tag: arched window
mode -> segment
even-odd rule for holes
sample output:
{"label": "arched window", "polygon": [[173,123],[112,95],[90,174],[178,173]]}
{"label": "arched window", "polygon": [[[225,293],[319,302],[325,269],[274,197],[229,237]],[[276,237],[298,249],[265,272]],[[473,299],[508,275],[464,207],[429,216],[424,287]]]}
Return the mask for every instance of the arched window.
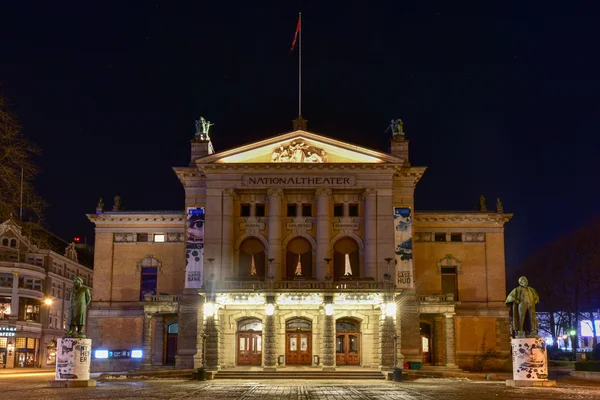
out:
{"label": "arched window", "polygon": [[334,245],[334,279],[339,279],[343,277],[360,277],[359,258],[359,247],[356,241],[349,237],[343,237],[336,241]]}
{"label": "arched window", "polygon": [[312,247],[310,243],[306,238],[298,237],[293,239],[288,243],[286,251],[286,278],[292,278],[297,277],[312,278]]}
{"label": "arched window", "polygon": [[359,332],[360,330],[360,323],[352,319],[341,319],[336,321],[336,332]]}
{"label": "arched window", "polygon": [[301,318],[294,318],[287,321],[286,322],[286,330],[289,331],[291,330],[294,331],[300,330],[305,331],[311,331],[312,329],[312,323],[308,320]]}
{"label": "arched window", "polygon": [[17,241],[16,239],[12,239],[10,243],[10,247],[15,248],[17,247]]}
{"label": "arched window", "polygon": [[9,239],[7,238],[3,238],[2,241],[2,245],[8,247],[9,245]]}
{"label": "arched window", "polygon": [[242,242],[239,249],[239,264],[238,277],[246,277],[253,276],[263,278],[265,277],[265,273],[266,257],[264,244],[258,239],[254,237],[250,237]]}
{"label": "arched window", "polygon": [[172,323],[168,325],[167,329],[167,333],[170,334],[178,334],[179,327],[178,323]]}
{"label": "arched window", "polygon": [[262,321],[259,319],[255,318],[252,318],[248,319],[244,319],[238,322],[238,331],[241,332],[250,331],[257,332],[261,332],[262,330]]}

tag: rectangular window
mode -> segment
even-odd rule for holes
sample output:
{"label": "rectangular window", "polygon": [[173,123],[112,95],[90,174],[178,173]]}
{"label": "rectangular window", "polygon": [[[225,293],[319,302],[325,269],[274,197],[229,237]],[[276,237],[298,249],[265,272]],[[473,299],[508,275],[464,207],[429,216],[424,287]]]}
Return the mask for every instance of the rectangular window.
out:
{"label": "rectangular window", "polygon": [[339,203],[335,204],[334,205],[334,217],[343,217],[343,204]]}
{"label": "rectangular window", "polygon": [[441,267],[442,287],[442,295],[454,294],[454,301],[458,301],[458,291],[457,276],[456,267]]}
{"label": "rectangular window", "polygon": [[359,205],[357,204],[349,204],[349,216],[352,217],[358,217],[359,215]]}
{"label": "rectangular window", "polygon": [[462,234],[460,233],[451,233],[451,242],[462,242]]}
{"label": "rectangular window", "polygon": [[263,204],[255,204],[255,216],[258,217],[264,217],[265,215],[265,205]]}
{"label": "rectangular window", "polygon": [[143,301],[146,295],[157,295],[157,267],[142,267],[141,276],[141,295],[140,297]]}
{"label": "rectangular window", "polygon": [[145,233],[138,233],[137,236],[137,242],[148,242],[149,240],[149,235]]}
{"label": "rectangular window", "polygon": [[240,207],[240,216],[243,217],[250,217],[251,213],[251,211],[250,204],[241,204]]}
{"label": "rectangular window", "polygon": [[287,216],[290,217],[295,217],[297,214],[297,205],[294,203],[288,203],[287,206]]}
{"label": "rectangular window", "polygon": [[446,242],[446,234],[444,233],[435,233],[435,241],[438,242]]}
{"label": "rectangular window", "polygon": [[165,242],[165,235],[163,234],[154,234],[154,242],[158,242],[160,243]]}
{"label": "rectangular window", "polygon": [[302,204],[302,216],[312,216],[312,205],[310,204]]}

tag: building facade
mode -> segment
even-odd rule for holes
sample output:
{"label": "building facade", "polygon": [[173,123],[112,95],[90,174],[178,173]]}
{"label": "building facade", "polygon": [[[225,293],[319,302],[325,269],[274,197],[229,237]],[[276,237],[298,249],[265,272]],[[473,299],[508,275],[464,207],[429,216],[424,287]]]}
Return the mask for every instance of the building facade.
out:
{"label": "building facade", "polygon": [[[303,364],[328,370],[349,365],[386,369],[411,361],[449,368],[471,368],[478,357],[490,349],[501,364],[509,359],[509,318],[505,300],[504,224],[512,217],[501,210],[469,212],[415,212],[414,190],[426,168],[410,165],[408,141],[401,129],[392,136],[390,153],[380,152],[309,132],[299,123],[295,131],[215,154],[207,134],[197,134],[191,143],[191,161],[188,167],[173,168],[185,189],[185,212],[106,212],[101,208],[87,217],[96,225],[95,284],[89,318],[94,348],[117,356],[93,359],[93,370],[113,370],[171,364],[181,368],[201,367],[204,363],[212,370],[252,365],[270,370]],[[136,348],[141,359],[126,356]]]}
{"label": "building facade", "polygon": [[93,282],[93,270],[78,261],[78,249],[75,243],[68,245],[63,255],[48,249],[40,249],[24,236],[18,223],[10,219],[0,225],[0,368],[37,367],[45,367],[55,365],[57,339],[62,337],[68,329],[68,314],[70,306],[69,298],[72,287],[72,279],[76,276],[80,276],[86,285],[91,287]]}

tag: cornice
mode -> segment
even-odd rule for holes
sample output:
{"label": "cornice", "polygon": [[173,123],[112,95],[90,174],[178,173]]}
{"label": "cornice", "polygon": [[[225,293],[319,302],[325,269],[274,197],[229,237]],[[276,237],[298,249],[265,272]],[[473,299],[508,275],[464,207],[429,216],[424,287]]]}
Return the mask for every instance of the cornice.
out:
{"label": "cornice", "polygon": [[416,212],[414,216],[415,222],[451,222],[456,223],[456,222],[479,223],[491,223],[504,225],[506,223],[513,217],[513,214],[478,212]]}
{"label": "cornice", "polygon": [[407,167],[397,166],[396,171],[394,176],[397,177],[407,179],[413,179],[413,185],[416,185],[420,180],[426,171],[427,167]]}
{"label": "cornice", "polygon": [[217,172],[221,173],[230,171],[235,173],[246,172],[270,172],[275,173],[289,171],[302,171],[322,173],[326,173],[330,171],[338,173],[341,172],[350,172],[355,173],[375,171],[388,171],[391,173],[401,166],[401,164],[379,163],[225,163],[205,164],[198,161],[197,165],[200,176]]}
{"label": "cornice", "polygon": [[158,225],[167,225],[184,223],[185,219],[185,213],[138,213],[116,212],[114,213],[92,214],[87,214],[88,219],[97,226],[113,224],[124,225],[131,225],[143,223],[152,223]]}

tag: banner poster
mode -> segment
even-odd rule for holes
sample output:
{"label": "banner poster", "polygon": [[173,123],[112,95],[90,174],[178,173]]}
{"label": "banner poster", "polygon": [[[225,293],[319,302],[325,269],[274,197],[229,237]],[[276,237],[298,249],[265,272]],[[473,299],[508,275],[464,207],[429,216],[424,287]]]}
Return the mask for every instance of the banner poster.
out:
{"label": "banner poster", "polygon": [[395,207],[394,210],[394,236],[395,240],[394,244],[395,258],[396,286],[399,288],[414,288],[414,273],[412,251],[412,217],[410,208]]}
{"label": "banner poster", "polygon": [[204,223],[205,219],[204,208],[187,208],[186,240],[186,271],[185,288],[201,288],[203,283],[203,270],[204,248]]}

